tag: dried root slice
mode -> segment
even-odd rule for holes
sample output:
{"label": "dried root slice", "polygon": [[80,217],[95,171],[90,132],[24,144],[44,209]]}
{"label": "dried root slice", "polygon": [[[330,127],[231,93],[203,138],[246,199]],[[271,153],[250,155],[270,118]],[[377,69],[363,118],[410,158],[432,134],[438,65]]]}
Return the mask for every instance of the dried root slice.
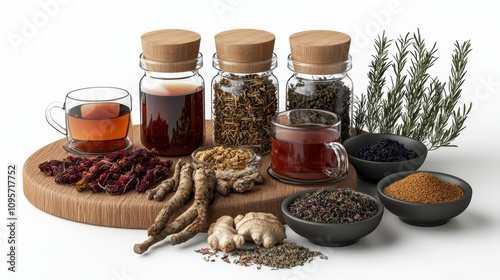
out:
{"label": "dried root slice", "polygon": [[153,189],[147,191],[147,196],[149,200],[153,199],[157,201],[162,201],[168,192],[172,191],[176,191],[179,184],[180,171],[185,162],[184,160],[178,160],[175,166],[174,173],[172,177],[164,180],[156,187]]}
{"label": "dried root slice", "polygon": [[246,168],[242,170],[228,170],[216,171],[217,183],[217,190],[219,194],[226,196],[233,192],[242,193],[251,189],[256,183],[259,184],[264,181],[263,177],[259,170],[255,166],[251,166]]}
{"label": "dried root slice", "polygon": [[180,171],[179,185],[177,190],[172,197],[168,200],[164,206],[160,211],[152,225],[148,229],[148,236],[154,236],[160,233],[160,231],[164,228],[174,212],[187,203],[190,197],[193,190],[193,181],[192,177],[193,169],[191,163],[184,163]]}
{"label": "dried root slice", "polygon": [[264,180],[262,175],[258,170],[257,172],[244,176],[236,180],[231,186],[232,191],[235,192],[242,193],[251,189],[256,183],[259,184],[263,183]]}
{"label": "dried root slice", "polygon": [[234,218],[235,228],[238,234],[242,235],[247,241],[252,241],[259,246],[261,245],[266,248],[270,248],[277,244],[282,244],[286,236],[285,228],[281,223],[277,217],[270,213],[256,212],[250,212],[244,215],[239,215]]}
{"label": "dried root slice", "polygon": [[208,230],[208,236],[207,240],[210,246],[214,250],[221,250],[225,252],[229,252],[237,248],[240,248],[245,242],[245,238],[237,233],[236,229],[234,227],[234,220],[230,215],[226,215],[219,218],[216,222],[211,224]]}

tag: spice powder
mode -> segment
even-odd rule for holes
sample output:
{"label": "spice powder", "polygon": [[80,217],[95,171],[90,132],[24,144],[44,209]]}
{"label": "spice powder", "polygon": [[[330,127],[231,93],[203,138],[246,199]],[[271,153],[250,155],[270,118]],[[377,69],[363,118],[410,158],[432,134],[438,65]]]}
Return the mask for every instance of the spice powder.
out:
{"label": "spice powder", "polygon": [[383,189],[384,194],[397,199],[411,202],[426,203],[440,203],[453,201],[461,198],[464,194],[463,190],[457,185],[447,182],[441,180],[432,174],[424,172],[418,172],[420,173],[415,173],[393,183]]}

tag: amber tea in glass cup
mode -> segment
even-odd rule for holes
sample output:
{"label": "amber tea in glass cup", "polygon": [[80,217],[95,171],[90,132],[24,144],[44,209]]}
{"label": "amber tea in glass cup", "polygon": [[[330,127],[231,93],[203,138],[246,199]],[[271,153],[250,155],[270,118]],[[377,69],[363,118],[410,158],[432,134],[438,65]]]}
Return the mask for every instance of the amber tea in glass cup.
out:
{"label": "amber tea in glass cup", "polygon": [[[128,137],[131,120],[131,97],[128,91],[119,88],[111,87],[89,87],[72,91],[67,94],[64,103],[56,102],[49,104],[46,110],[46,118],[49,124],[62,134],[66,135],[67,141],[62,147],[69,152],[76,154],[102,154],[129,148],[133,145]],[[65,114],[65,126],[60,125],[52,116],[52,109],[57,108],[64,110]]]}
{"label": "amber tea in glass cup", "polygon": [[345,148],[340,144],[341,132],[341,121],[338,115],[328,111],[313,109],[295,109],[277,113],[273,118],[271,124],[271,137],[272,141],[271,154],[271,164],[268,170],[270,175],[276,179],[288,183],[300,184],[329,182],[339,180],[345,177],[348,171],[348,157]]}

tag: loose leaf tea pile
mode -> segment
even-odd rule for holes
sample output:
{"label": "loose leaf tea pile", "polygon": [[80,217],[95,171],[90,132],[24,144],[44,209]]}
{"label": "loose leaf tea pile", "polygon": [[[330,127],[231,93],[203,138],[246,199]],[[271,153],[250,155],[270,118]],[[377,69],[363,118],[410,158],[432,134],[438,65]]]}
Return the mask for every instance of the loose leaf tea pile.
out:
{"label": "loose leaf tea pile", "polygon": [[322,223],[331,223],[340,224],[358,222],[374,216],[378,210],[374,200],[368,196],[357,192],[350,188],[341,188],[331,191],[324,189],[320,189],[312,193],[305,193],[294,200],[288,208],[291,214],[304,220]]}
{"label": "loose leaf tea pile", "polygon": [[[256,265],[259,270],[263,265],[275,269],[287,269],[303,265],[311,261],[316,257],[327,260],[329,257],[318,251],[312,251],[305,247],[292,243],[285,243],[283,244],[274,246],[270,248],[256,247],[251,248],[234,250],[231,254],[232,255],[224,254],[219,258],[228,263],[233,263],[242,266],[249,266]],[[195,252],[205,255],[204,260],[208,262],[213,261],[218,257],[220,251],[207,248],[196,250]],[[235,257],[231,262],[230,256]]]}
{"label": "loose leaf tea pile", "polygon": [[139,149],[132,152],[123,150],[97,157],[85,157],[69,155],[66,159],[60,160],[53,159],[39,164],[39,170],[48,176],[53,176],[56,183],[61,184],[74,184],[78,191],[106,192],[110,194],[123,194],[129,190],[134,189],[139,192],[143,192],[156,182],[168,177],[172,164],[171,160],[162,160],[158,158],[155,150]]}

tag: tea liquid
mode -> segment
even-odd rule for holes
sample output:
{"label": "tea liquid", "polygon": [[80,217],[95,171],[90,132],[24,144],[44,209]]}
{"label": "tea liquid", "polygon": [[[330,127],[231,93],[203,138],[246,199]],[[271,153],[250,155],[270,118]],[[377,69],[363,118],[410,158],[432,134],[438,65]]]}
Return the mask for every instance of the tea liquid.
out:
{"label": "tea liquid", "polygon": [[170,85],[166,88],[159,90],[150,91],[146,90],[141,91],[141,107],[142,111],[141,132],[141,141],[144,146],[150,149],[155,148],[160,155],[184,155],[190,153],[202,145],[204,141],[204,89],[188,84],[179,84],[177,85]]}
{"label": "tea liquid", "polygon": [[87,152],[100,152],[113,151],[127,146],[127,138],[130,121],[130,108],[124,105],[117,103],[92,103],[90,104],[83,104],[69,109],[67,116],[67,127],[71,137],[74,141],[71,144],[75,149]]}
{"label": "tea liquid", "polygon": [[333,150],[325,148],[324,142],[339,142],[340,134],[337,130],[328,127],[314,126],[306,126],[304,127],[297,127],[293,129],[285,129],[277,127],[272,139],[271,163],[271,167],[274,172],[279,175],[286,178],[304,180],[321,180],[328,177],[324,172],[325,167],[333,166],[337,165],[335,154]]}

